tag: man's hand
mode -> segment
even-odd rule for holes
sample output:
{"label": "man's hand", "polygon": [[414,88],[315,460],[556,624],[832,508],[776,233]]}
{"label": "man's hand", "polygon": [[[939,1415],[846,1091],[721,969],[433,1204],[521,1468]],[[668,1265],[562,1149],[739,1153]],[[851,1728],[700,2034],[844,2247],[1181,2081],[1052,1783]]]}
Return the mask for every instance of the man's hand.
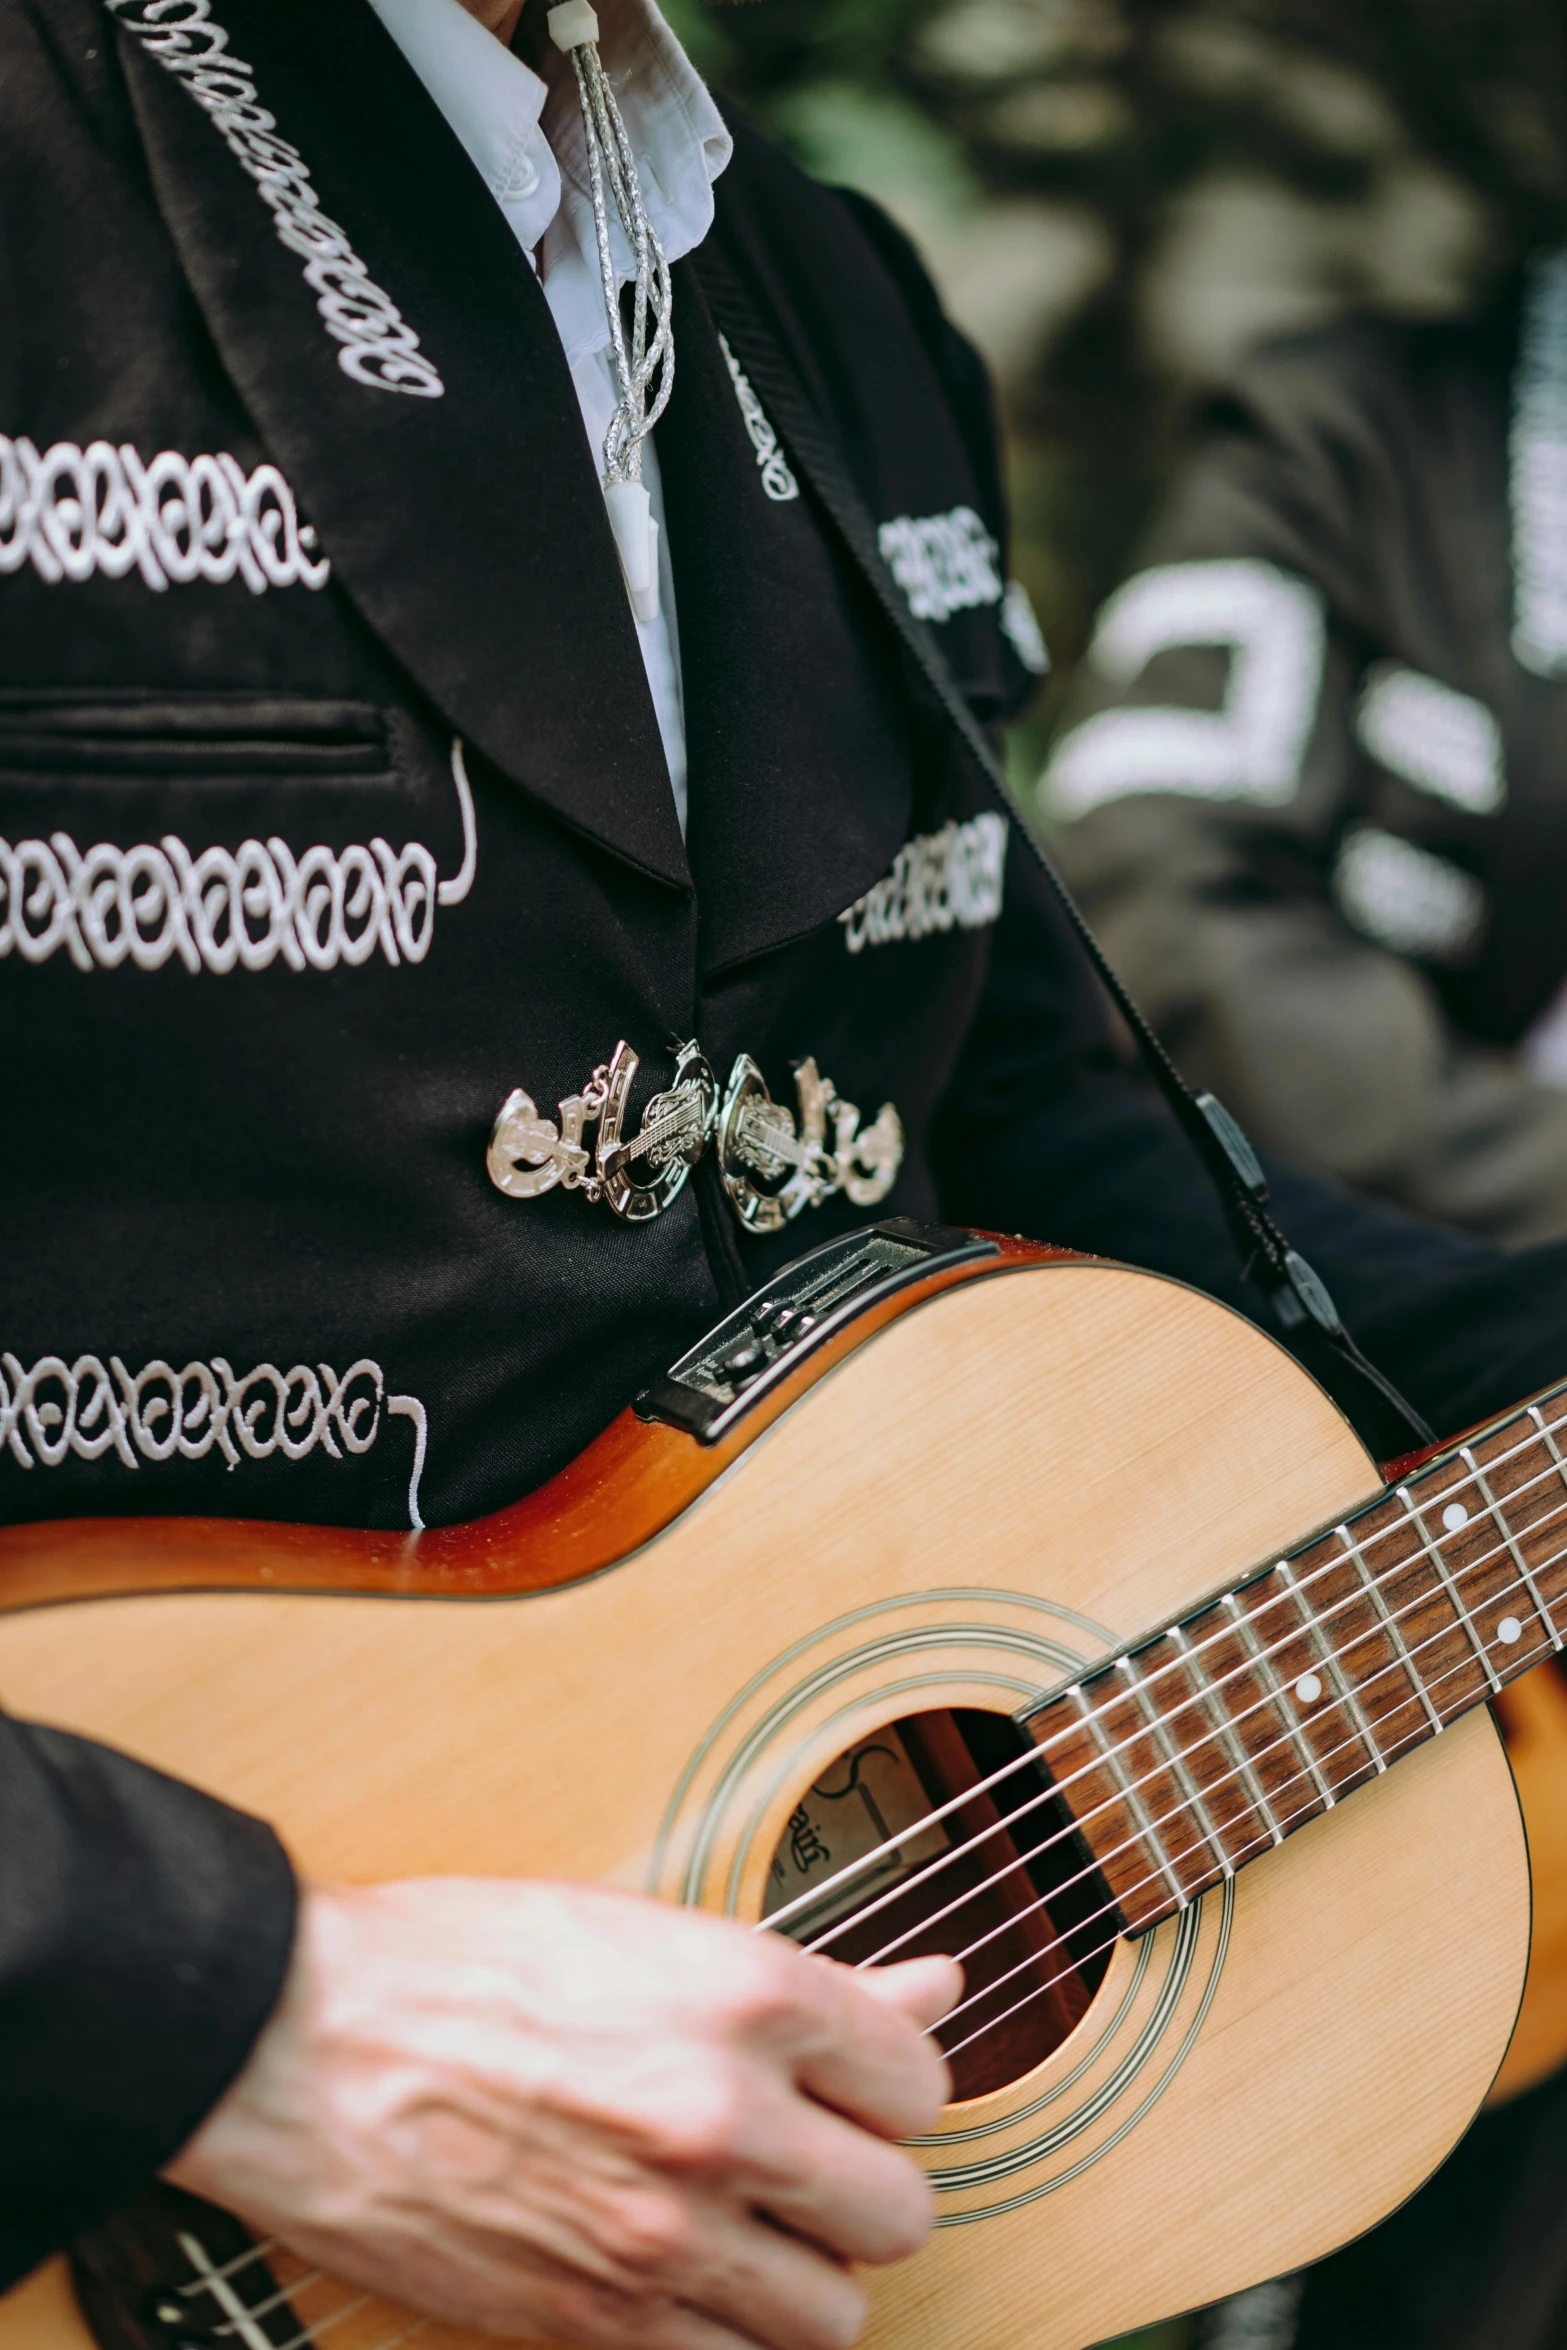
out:
{"label": "man's hand", "polygon": [[458,2324],[585,2350],[845,2350],[863,2323],[864,2297],[845,2264],[894,2261],[919,2249],[930,2226],[930,2191],[912,2160],[886,2141],[930,2128],[949,2090],[945,2064],[924,2031],[957,1999],[962,1977],[951,1961],[929,1960],[858,1974],[768,1935],[630,1895],[569,1885],[431,1880],[308,1894],[285,1994],[241,2077],[168,2171],[174,2182],[228,2206],[339,2277]]}

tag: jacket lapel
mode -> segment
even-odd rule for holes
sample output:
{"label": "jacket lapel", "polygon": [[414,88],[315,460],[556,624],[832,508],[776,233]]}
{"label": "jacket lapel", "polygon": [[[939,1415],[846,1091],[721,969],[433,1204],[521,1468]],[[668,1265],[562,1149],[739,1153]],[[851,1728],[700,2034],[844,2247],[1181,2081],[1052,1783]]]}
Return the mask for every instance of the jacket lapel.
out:
{"label": "jacket lapel", "polygon": [[[206,69],[242,73],[276,127],[270,134],[238,87],[208,79],[208,93],[237,99],[253,134],[297,149],[328,227],[316,228],[296,204],[288,243],[263,190],[209,114],[155,52],[167,24],[142,0],[127,0],[119,41],[160,204],[225,367],[306,509],[338,578],[377,633],[459,732],[574,826],[662,881],[689,881],[651,699],[569,373],[543,296],[486,186],[365,0],[213,0],[201,38],[225,30],[228,50]],[[367,314],[363,285],[344,287],[342,258],[322,257],[335,225],[377,289],[374,346],[333,338],[331,318],[352,330]]]}
{"label": "jacket lapel", "polygon": [[676,268],[675,329],[679,360],[673,397],[657,434],[676,589],[689,757],[689,853],[698,888],[701,968],[708,977],[829,922],[885,873],[908,832],[914,801],[912,742],[896,647],[857,569],[840,548],[798,469],[763,469],[764,447],[753,438],[700,281],[701,256]]}

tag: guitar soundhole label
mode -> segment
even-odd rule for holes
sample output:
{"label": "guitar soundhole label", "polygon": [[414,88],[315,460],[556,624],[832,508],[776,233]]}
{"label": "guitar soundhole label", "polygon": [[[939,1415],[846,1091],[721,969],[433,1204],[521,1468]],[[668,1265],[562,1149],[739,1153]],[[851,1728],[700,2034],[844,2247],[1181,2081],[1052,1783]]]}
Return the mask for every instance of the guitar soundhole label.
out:
{"label": "guitar soundhole label", "polygon": [[1029,1739],[1004,1715],[946,1709],[901,1719],[846,1752],[810,1787],[790,1817],[773,1855],[763,1912],[797,1943],[857,1966],[937,1953],[959,1958],[966,1974],[962,2001],[941,2030],[959,2100],[985,2095],[1028,2073],[1067,2037],[1086,2010],[1105,1972],[1114,1938],[1110,1897],[1066,1816]]}

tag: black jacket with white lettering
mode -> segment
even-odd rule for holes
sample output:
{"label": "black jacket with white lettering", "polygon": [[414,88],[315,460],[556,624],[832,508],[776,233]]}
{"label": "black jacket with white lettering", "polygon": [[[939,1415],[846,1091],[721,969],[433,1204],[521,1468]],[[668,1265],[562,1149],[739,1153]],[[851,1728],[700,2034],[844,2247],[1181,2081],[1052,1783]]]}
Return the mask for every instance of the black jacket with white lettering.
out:
{"label": "black jacket with white lettering", "polygon": [[[1311,1166],[1484,1236],[1517,1243],[1567,1232],[1567,1094],[1560,1082],[1567,1027],[1567,933],[1560,910],[1567,879],[1567,621],[1559,493],[1564,264],[1550,258],[1526,282],[1524,351],[1515,289],[1475,318],[1437,323],[1362,319],[1263,349],[1210,402],[1196,448],[1132,575],[1107,606],[1046,782],[1062,860],[1125,975],[1191,1074],[1212,1085],[1257,1136]],[[1534,1065],[1546,1032],[1556,1036],[1554,1080]]]}
{"label": "black jacket with white lettering", "polygon": [[[125,0],[12,0],[0,16],[0,1034],[6,1125],[0,1164],[0,1517],[202,1512],[389,1527],[467,1519],[538,1485],[759,1276],[870,1212],[837,1199],[762,1242],[739,1232],[709,1158],[664,1215],[631,1225],[565,1187],[516,1201],[485,1174],[491,1122],[516,1086],[548,1115],[626,1040],[641,1057],[632,1115],[672,1076],[671,1042],[696,1037],[720,1075],[745,1051],[780,1095],[805,1054],[867,1118],[895,1103],[908,1149],[884,1210],[988,1223],[1146,1262],[1243,1302],[1218,1210],[1163,1108],[1120,1070],[1039,878],[1014,842],[1001,907],[994,814],[798,465],[742,402],[695,267],[676,269],[676,392],[660,431],[691,760],[689,839],[683,843],[593,465],[545,300],[485,187],[364,0]],[[0,1720],[0,2275],[15,2274],[166,2159],[232,2077],[274,1999],[291,1932],[292,1876],[269,1832],[94,1745]],[[1013,708],[1026,679],[1000,621],[1002,519],[985,382],[898,235],[865,207],[817,189],[741,127],[713,236],[882,527],[889,561],[987,722]],[[1517,1263],[1296,1185],[1285,1206],[1370,1345],[1442,1426],[1468,1423],[1563,1368],[1567,1261]],[[238,63],[207,68],[212,117],[169,64],[215,48],[219,24]]]}

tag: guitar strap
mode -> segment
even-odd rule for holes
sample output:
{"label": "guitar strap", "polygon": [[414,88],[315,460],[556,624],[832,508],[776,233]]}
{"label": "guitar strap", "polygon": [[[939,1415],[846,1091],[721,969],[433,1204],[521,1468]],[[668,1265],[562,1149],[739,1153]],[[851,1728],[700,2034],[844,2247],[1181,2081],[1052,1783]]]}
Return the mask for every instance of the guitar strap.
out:
{"label": "guitar strap", "polygon": [[873,521],[824,421],[715,236],[710,236],[691,257],[698,281],[758,396],[925,682],[1003,811],[1032,854],[1088,961],[1124,1020],[1151,1075],[1215,1185],[1247,1279],[1263,1296],[1287,1346],[1339,1405],[1377,1460],[1391,1460],[1435,1441],[1422,1417],[1358,1348],[1320,1277],[1291,1245],[1270,1211],[1267,1180],[1247,1135],[1212,1093],[1190,1088],[1109,961],[1070,891],[1029,826],[1019,820],[999,756],[954,679],[939,644],[912,611],[882,558]]}

